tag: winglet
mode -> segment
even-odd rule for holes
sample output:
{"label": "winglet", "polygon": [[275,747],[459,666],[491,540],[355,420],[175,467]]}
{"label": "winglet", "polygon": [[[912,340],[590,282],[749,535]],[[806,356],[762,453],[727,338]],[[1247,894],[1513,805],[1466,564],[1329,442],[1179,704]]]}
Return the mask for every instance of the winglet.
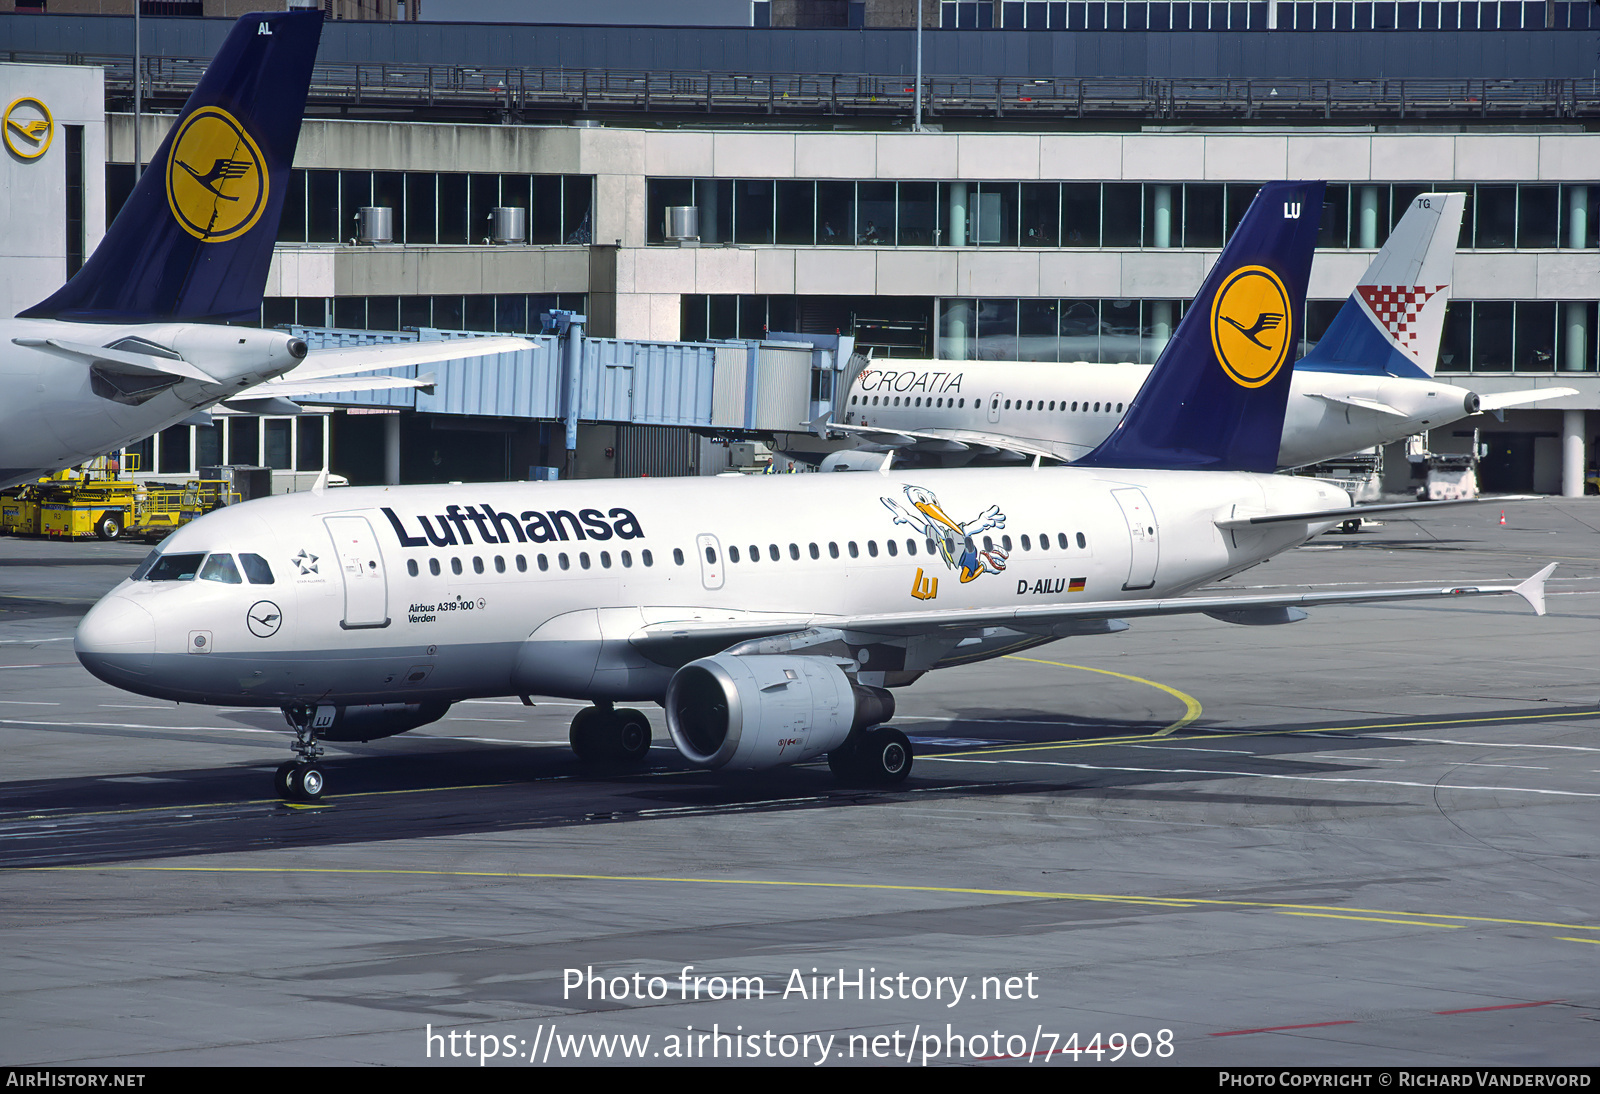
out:
{"label": "winglet", "polygon": [[1557,563],[1551,563],[1513,588],[1513,592],[1525,599],[1539,616],[1546,614],[1545,599],[1545,584],[1552,572],[1556,569]]}
{"label": "winglet", "polygon": [[831,438],[831,434],[828,428],[832,419],[832,411],[831,409],[804,423],[807,430],[822,440],[827,440]]}
{"label": "winglet", "polygon": [[324,494],[328,486],[329,472],[325,466],[319,473],[317,478],[309,491],[314,495],[319,496]]}

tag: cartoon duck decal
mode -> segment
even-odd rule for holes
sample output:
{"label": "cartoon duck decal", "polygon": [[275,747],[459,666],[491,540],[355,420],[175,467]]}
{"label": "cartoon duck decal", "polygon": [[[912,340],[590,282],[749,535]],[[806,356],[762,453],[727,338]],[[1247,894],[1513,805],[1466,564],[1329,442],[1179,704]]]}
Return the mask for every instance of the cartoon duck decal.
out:
{"label": "cartoon duck decal", "polygon": [[908,485],[903,490],[910,509],[891,497],[880,498],[894,516],[894,523],[908,525],[936,544],[938,552],[948,568],[959,571],[960,582],[967,583],[986,573],[1000,573],[1005,569],[1007,553],[996,546],[981,550],[975,537],[984,531],[1005,526],[1005,517],[994,504],[966,523],[959,523],[947,515],[932,492],[920,487]]}

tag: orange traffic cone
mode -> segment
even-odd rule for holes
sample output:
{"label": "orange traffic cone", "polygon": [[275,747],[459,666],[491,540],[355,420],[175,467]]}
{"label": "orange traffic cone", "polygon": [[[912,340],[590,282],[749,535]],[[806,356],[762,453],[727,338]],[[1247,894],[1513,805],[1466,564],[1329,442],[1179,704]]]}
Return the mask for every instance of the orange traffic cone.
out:
{"label": "orange traffic cone", "polygon": [[1499,521],[1498,522],[1500,526],[1504,526],[1507,524],[1504,509],[1500,513]]}

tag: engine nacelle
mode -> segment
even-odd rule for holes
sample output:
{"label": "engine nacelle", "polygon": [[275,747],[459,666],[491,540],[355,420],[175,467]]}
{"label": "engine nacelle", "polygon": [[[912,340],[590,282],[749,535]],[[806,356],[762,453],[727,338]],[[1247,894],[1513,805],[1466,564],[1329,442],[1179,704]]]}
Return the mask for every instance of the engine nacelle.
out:
{"label": "engine nacelle", "polygon": [[437,702],[376,704],[345,706],[324,705],[316,707],[311,724],[316,736],[324,740],[345,742],[368,741],[394,735],[440,720],[450,707],[450,702]]}
{"label": "engine nacelle", "polygon": [[675,745],[690,762],[702,767],[756,770],[807,761],[840,746],[854,729],[883,722],[894,716],[894,698],[885,690],[853,684],[836,660],[820,657],[721,654],[686,664],[674,674],[668,686],[664,704],[668,728]]}

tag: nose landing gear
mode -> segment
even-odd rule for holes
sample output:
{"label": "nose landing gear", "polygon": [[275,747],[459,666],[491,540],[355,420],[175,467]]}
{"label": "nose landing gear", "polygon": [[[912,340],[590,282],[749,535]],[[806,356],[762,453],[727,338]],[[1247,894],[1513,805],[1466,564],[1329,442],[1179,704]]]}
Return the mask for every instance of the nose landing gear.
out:
{"label": "nose landing gear", "polygon": [[316,801],[322,796],[325,786],[325,776],[319,761],[324,751],[317,741],[313,721],[317,708],[306,704],[297,704],[282,708],[286,720],[296,735],[294,743],[290,746],[299,758],[280,765],[275,773],[274,786],[276,793],[283,799],[293,801]]}

